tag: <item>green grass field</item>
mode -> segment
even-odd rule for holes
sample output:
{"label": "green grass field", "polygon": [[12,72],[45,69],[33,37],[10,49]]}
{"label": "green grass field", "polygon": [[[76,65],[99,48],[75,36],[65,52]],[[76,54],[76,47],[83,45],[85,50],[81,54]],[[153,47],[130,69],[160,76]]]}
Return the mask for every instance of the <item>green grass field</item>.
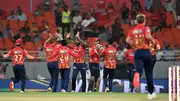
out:
{"label": "green grass field", "polygon": [[[0,101],[150,101],[148,100],[147,99],[147,94],[134,94],[116,93],[60,93],[42,92],[27,92],[23,93],[15,92],[0,92]],[[153,101],[168,101],[168,94],[158,94],[156,99],[151,100]]]}

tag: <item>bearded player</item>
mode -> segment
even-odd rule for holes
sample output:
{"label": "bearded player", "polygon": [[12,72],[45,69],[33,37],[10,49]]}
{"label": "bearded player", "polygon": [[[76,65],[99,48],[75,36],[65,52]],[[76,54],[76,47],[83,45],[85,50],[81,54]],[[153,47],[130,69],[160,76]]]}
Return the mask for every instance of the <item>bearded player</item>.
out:
{"label": "bearded player", "polygon": [[147,77],[148,93],[148,99],[152,99],[156,97],[156,95],[154,91],[153,73],[153,66],[152,59],[152,55],[149,48],[149,42],[152,42],[154,45],[155,43],[152,36],[151,37],[151,32],[149,27],[145,26],[146,22],[146,18],[145,15],[141,14],[140,14],[138,15],[137,15],[136,19],[138,23],[136,27],[131,30],[128,34],[126,41],[129,44],[135,49],[135,53],[134,57],[135,63],[136,72],[134,76],[133,85],[134,83],[135,88],[139,88],[139,81],[142,74],[143,68],[145,69],[146,79]]}
{"label": "bearded player", "polygon": [[22,39],[20,37],[18,40],[17,38],[15,45],[16,45],[15,48],[11,49],[7,54],[3,55],[4,58],[7,58],[11,56],[12,58],[13,71],[15,76],[15,78],[13,82],[10,82],[10,91],[13,91],[14,89],[14,84],[18,83],[21,79],[21,90],[22,94],[25,90],[23,89],[25,89],[26,79],[26,73],[24,65],[24,60],[26,56],[29,59],[40,59],[40,57],[34,57],[28,54],[26,50],[21,47],[22,43]]}
{"label": "bearded player", "polygon": [[85,61],[86,63],[85,53],[86,49],[85,44],[81,39],[79,35],[79,32],[77,32],[76,37],[76,44],[73,48],[73,46],[71,46],[71,49],[73,49],[73,51],[79,54],[79,57],[74,57],[73,60],[74,64],[73,65],[73,69],[72,84],[72,92],[74,92],[76,88],[76,79],[79,72],[81,73],[82,81],[82,92],[86,92],[86,65]]}

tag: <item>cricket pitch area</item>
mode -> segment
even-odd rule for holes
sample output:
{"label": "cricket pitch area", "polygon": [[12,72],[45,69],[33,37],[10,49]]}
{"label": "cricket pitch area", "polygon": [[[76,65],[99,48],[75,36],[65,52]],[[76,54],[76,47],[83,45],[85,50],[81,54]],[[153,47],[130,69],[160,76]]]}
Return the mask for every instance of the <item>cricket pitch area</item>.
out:
{"label": "cricket pitch area", "polygon": [[143,94],[137,93],[138,94],[126,93],[62,93],[56,92],[58,93],[44,92],[27,92],[23,93],[17,92],[0,92],[0,101],[168,101],[168,94],[157,94],[157,96],[156,98],[152,100],[148,100],[147,98],[147,94]]}

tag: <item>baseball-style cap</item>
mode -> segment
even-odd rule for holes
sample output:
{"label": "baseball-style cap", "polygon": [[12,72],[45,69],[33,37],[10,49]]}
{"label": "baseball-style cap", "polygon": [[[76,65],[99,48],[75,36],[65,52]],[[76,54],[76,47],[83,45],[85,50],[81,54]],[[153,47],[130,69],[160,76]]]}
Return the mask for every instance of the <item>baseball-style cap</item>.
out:
{"label": "baseball-style cap", "polygon": [[18,45],[22,44],[23,40],[20,38],[16,40],[15,44]]}

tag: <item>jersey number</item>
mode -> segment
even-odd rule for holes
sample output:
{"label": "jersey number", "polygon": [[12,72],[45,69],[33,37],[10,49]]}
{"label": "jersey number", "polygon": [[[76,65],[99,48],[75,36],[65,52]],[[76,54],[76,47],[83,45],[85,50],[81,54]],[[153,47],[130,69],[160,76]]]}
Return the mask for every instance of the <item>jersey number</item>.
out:
{"label": "jersey number", "polygon": [[23,55],[15,55],[15,61],[18,62],[22,60]]}

